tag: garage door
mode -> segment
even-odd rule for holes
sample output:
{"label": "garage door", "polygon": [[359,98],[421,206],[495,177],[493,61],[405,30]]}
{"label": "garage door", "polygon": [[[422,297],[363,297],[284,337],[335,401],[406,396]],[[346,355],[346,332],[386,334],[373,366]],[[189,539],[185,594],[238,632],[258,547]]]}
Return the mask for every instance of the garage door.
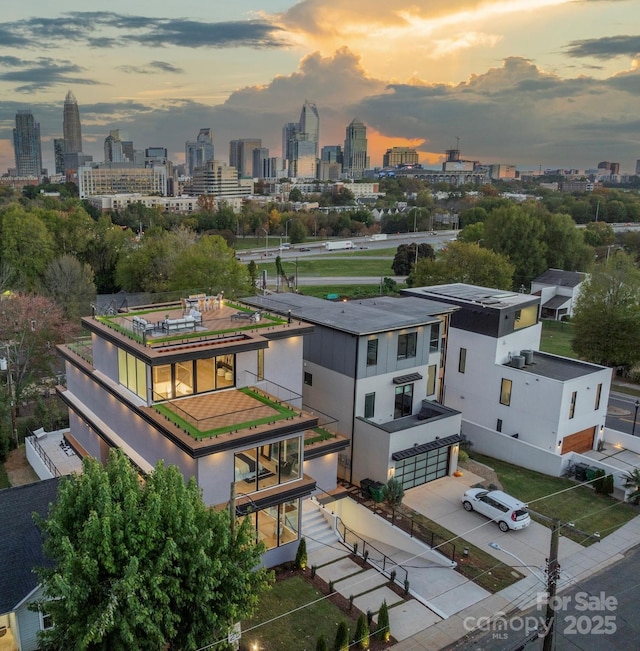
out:
{"label": "garage door", "polygon": [[562,450],[562,454],[574,451],[579,453],[588,451],[592,449],[596,428],[592,427],[568,436],[563,439]]}

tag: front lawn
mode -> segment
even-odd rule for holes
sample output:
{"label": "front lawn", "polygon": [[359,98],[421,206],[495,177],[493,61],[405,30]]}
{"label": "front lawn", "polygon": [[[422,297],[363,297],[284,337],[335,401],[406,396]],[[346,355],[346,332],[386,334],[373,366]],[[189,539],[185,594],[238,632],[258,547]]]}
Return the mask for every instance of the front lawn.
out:
{"label": "front lawn", "polygon": [[[242,633],[241,649],[252,649],[255,642],[260,651],[315,651],[317,637],[323,632],[329,648],[333,648],[337,627],[340,621],[346,621],[352,636],[355,630],[356,621],[344,613],[327,598],[322,599],[323,595],[312,586],[301,576],[293,576],[276,582],[271,590],[264,595],[253,618],[242,623]],[[290,613],[274,621],[270,621],[285,613]]]}
{"label": "front lawn", "polygon": [[[614,531],[640,513],[630,505],[620,502],[609,496],[598,494],[591,488],[577,486],[573,480],[553,477],[526,469],[495,459],[472,453],[472,458],[493,468],[496,472],[506,492],[529,504],[531,510],[551,518],[556,518],[565,523],[574,522],[577,528],[588,534],[600,532],[603,537]],[[562,534],[586,546],[593,543],[594,539],[588,539],[567,527],[563,527]],[[549,525],[543,519],[542,524]],[[573,489],[558,493],[568,488]],[[536,519],[534,512],[531,516]]]}
{"label": "front lawn", "polygon": [[540,344],[541,351],[566,357],[578,358],[572,347],[573,331],[573,324],[561,321],[542,320],[542,334]]}

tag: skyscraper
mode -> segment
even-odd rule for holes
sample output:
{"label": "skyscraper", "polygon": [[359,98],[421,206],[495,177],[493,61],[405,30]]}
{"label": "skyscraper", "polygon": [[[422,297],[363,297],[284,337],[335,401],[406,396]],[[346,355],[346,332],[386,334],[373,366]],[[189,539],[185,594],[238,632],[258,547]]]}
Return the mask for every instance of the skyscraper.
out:
{"label": "skyscraper", "polygon": [[16,163],[16,172],[17,176],[32,176],[39,177],[42,172],[42,158],[40,134],[40,125],[36,122],[30,110],[19,110],[15,117],[16,126],[13,131],[15,157]]}
{"label": "skyscraper", "polygon": [[82,139],[80,118],[78,106],[76,98],[70,90],[66,96],[64,104],[63,117],[63,133],[65,144],[65,153],[69,154],[82,152]]}
{"label": "skyscraper", "polygon": [[343,172],[352,178],[361,178],[365,169],[369,168],[369,158],[367,155],[367,149],[366,126],[357,117],[346,127],[346,136],[344,146],[344,151]]}
{"label": "skyscraper", "polygon": [[203,167],[209,162],[214,161],[214,155],[213,134],[211,128],[201,128],[198,134],[196,141],[187,141],[185,144],[185,159],[187,174],[193,177],[194,170],[199,167]]}
{"label": "skyscraper", "polygon": [[319,134],[319,115],[316,105],[305,100],[301,112],[299,123],[287,123],[283,128],[283,158],[287,159],[289,176],[301,178],[317,178],[317,169]]}
{"label": "skyscraper", "polygon": [[231,140],[229,144],[229,165],[237,169],[239,177],[253,177],[253,150],[262,148],[262,140],[253,138],[255,139],[243,139]]}
{"label": "skyscraper", "polygon": [[53,140],[54,150],[55,166],[55,170],[56,174],[65,174],[65,143],[63,138],[57,138]]}

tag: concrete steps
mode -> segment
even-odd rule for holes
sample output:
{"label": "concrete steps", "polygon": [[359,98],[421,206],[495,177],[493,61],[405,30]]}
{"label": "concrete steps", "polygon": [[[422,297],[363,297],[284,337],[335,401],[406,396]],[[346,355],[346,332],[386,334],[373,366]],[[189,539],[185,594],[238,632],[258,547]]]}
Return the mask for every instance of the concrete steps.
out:
{"label": "concrete steps", "polygon": [[308,552],[329,546],[336,546],[339,542],[337,536],[319,508],[308,500],[303,503],[302,526],[302,534],[305,538]]}

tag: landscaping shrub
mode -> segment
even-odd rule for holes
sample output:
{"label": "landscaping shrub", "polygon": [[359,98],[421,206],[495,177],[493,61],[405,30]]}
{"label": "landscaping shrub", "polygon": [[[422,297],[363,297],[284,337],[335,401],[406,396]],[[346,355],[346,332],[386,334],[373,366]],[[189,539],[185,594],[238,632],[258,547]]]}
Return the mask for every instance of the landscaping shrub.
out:
{"label": "landscaping shrub", "polygon": [[317,638],[316,647],[316,651],[328,651],[327,643],[325,638],[323,634],[319,634],[321,635]]}
{"label": "landscaping shrub", "polygon": [[361,649],[368,649],[370,644],[370,640],[369,627],[367,621],[366,615],[361,614],[357,621],[354,640],[354,644]]}
{"label": "landscaping shrub", "polygon": [[349,651],[349,630],[346,622],[342,620],[339,624],[337,629],[334,647],[334,651]]}
{"label": "landscaping shrub", "polygon": [[458,463],[463,463],[469,460],[469,453],[462,449],[460,449],[458,453]]}
{"label": "landscaping shrub", "polygon": [[295,559],[295,567],[298,569],[305,569],[307,565],[307,560],[306,539],[301,537],[298,547]]}
{"label": "landscaping shrub", "polygon": [[595,471],[595,478],[593,482],[593,485],[596,493],[602,494],[604,492],[603,489],[605,475],[605,471],[603,469],[599,469]]}
{"label": "landscaping shrub", "polygon": [[376,633],[375,635],[377,639],[387,643],[390,638],[390,631],[388,607],[385,599],[380,608],[378,615],[378,620]]}
{"label": "landscaping shrub", "polygon": [[603,480],[603,484],[602,489],[603,494],[610,495],[614,492],[614,478],[612,474],[608,474]]}

